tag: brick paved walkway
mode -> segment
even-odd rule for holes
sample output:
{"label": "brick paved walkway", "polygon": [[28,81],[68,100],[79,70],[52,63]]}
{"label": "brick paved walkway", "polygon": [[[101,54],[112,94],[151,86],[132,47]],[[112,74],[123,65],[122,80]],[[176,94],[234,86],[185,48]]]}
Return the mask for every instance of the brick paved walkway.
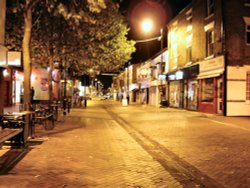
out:
{"label": "brick paved walkway", "polygon": [[250,125],[245,125],[249,122],[249,118],[226,118],[181,110],[164,108],[165,109],[136,105],[130,105],[124,108],[118,102],[98,101],[93,101],[88,104],[88,109],[74,109],[66,118],[62,118],[53,131],[44,131],[42,127],[37,126],[36,138],[24,152],[20,150],[11,151],[7,149],[0,150],[0,166],[2,167],[13,158],[18,157],[12,169],[8,169],[8,173],[0,176],[0,187],[83,187],[168,187],[172,188],[179,187],[214,187],[247,188],[250,183],[250,152]]}
{"label": "brick paved walkway", "polygon": [[91,106],[86,109],[76,109],[71,112],[64,123],[58,124],[55,130],[46,132],[41,129],[37,130],[37,135],[42,136],[40,145],[36,145],[30,146],[30,150],[18,164],[6,175],[0,176],[0,187],[80,187],[182,187],[172,176],[139,145],[129,135],[125,130],[121,127],[108,115],[106,111],[97,106]]}

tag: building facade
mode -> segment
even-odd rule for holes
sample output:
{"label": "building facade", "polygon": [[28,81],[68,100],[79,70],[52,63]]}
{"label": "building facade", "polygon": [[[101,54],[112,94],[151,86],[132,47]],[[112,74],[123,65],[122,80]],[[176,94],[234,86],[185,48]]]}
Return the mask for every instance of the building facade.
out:
{"label": "building facade", "polygon": [[190,4],[177,15],[168,25],[169,74],[167,75],[169,86],[169,103],[171,107],[182,108],[204,112],[231,116],[250,115],[249,93],[250,38],[250,8],[248,0],[237,1],[233,0],[193,0]]}

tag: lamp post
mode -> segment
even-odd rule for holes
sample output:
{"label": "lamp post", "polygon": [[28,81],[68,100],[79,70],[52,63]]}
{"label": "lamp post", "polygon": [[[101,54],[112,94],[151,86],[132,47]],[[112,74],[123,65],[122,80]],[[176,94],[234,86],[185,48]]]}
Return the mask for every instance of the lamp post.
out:
{"label": "lamp post", "polygon": [[[157,80],[161,79],[160,80],[160,86],[158,86],[158,87],[160,91],[160,104],[161,102],[163,97],[163,93],[162,78],[160,75],[163,74],[163,51],[162,53],[163,47],[163,28],[161,28],[160,31],[160,36],[158,36],[156,37],[143,40],[139,40],[135,42],[137,43],[148,42],[154,40],[160,40],[160,46],[161,54],[159,66],[158,73],[158,78]],[[148,32],[152,30],[153,28],[153,22],[149,19],[145,19],[142,23],[142,28],[144,32]]]}

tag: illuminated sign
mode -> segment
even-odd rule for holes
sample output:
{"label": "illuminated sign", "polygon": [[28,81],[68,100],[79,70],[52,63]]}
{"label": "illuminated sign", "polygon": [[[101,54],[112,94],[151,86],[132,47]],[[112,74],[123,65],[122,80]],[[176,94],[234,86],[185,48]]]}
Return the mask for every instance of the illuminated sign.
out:
{"label": "illuminated sign", "polygon": [[8,54],[8,65],[11,66],[21,66],[21,52],[9,51]]}
{"label": "illuminated sign", "polygon": [[168,79],[171,80],[175,80],[175,74],[170,74],[172,75],[168,75]]}
{"label": "illuminated sign", "polygon": [[183,79],[183,72],[182,71],[178,71],[175,73],[176,79],[177,80]]}
{"label": "illuminated sign", "polygon": [[158,75],[158,80],[166,80],[166,75],[165,74],[162,74]]}
{"label": "illuminated sign", "polygon": [[168,75],[168,79],[171,80],[179,80],[183,79],[184,74],[183,71],[178,71],[174,74]]}

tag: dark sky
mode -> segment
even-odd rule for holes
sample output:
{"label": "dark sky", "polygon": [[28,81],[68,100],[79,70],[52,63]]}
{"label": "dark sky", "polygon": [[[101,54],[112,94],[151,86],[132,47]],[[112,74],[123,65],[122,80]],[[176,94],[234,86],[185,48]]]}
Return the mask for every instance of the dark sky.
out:
{"label": "dark sky", "polygon": [[[155,37],[160,35],[160,29],[164,27],[164,47],[168,46],[167,45],[166,24],[177,14],[186,6],[192,1],[190,0],[121,0],[120,7],[122,12],[126,17],[129,24],[130,29],[129,33],[128,38],[134,40],[141,40],[150,38]],[[136,52],[132,56],[131,63],[138,63],[147,60],[155,54],[160,51],[160,41],[155,40],[150,42],[138,43],[136,45]],[[154,30],[150,34],[146,34],[141,31],[140,25],[144,17],[151,17],[154,23]]]}

